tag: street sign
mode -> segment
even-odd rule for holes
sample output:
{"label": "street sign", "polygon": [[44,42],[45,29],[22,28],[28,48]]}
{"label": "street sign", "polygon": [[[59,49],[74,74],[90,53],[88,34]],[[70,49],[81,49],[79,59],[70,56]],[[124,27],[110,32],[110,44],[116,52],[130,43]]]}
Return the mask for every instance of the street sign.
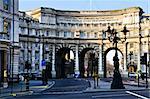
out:
{"label": "street sign", "polygon": [[46,61],[44,60],[42,60],[42,66],[46,66]]}

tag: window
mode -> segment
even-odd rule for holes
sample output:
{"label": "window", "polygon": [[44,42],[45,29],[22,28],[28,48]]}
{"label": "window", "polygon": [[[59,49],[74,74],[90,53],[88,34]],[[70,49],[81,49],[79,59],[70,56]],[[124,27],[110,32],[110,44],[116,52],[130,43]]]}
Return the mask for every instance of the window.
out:
{"label": "window", "polygon": [[24,34],[25,33],[25,29],[26,28],[22,27],[19,29],[21,30],[21,34]]}
{"label": "window", "polygon": [[64,23],[64,26],[67,27],[67,23]]}
{"label": "window", "polygon": [[38,47],[38,43],[35,43],[35,47]]}
{"label": "window", "polygon": [[39,53],[36,52],[35,55],[35,59],[38,60],[39,58]]}
{"label": "window", "polygon": [[46,34],[46,36],[49,36],[49,31],[47,29]]}
{"label": "window", "polygon": [[38,30],[35,30],[35,31],[36,34],[34,35],[38,36]]}
{"label": "window", "polygon": [[130,48],[133,48],[134,47],[133,43],[130,43]]}
{"label": "window", "polygon": [[56,37],[59,37],[59,32],[56,32]]}
{"label": "window", "polygon": [[94,38],[97,38],[97,33],[94,33]]}
{"label": "window", "polygon": [[10,22],[8,22],[8,21],[4,19],[3,24],[3,32],[8,33],[10,32]]}
{"label": "window", "polygon": [[82,31],[80,31],[80,37],[83,38],[85,37],[85,33]]}
{"label": "window", "polygon": [[102,26],[106,26],[106,23],[103,23]]}
{"label": "window", "polygon": [[91,37],[90,36],[89,32],[88,34],[87,32],[87,38]]}
{"label": "window", "polygon": [[10,27],[10,22],[9,21],[4,19],[3,24],[3,34],[0,34],[0,39],[7,39],[8,40],[9,39]]}
{"label": "window", "polygon": [[67,37],[67,32],[64,32],[64,37]]}
{"label": "window", "polygon": [[29,29],[29,35],[32,35],[32,29]]}
{"label": "window", "polygon": [[98,27],[98,24],[94,24],[94,27]]}
{"label": "window", "polygon": [[87,27],[90,27],[90,24],[87,24]]}
{"label": "window", "polygon": [[20,42],[21,49],[22,48],[24,48],[25,47],[25,43],[24,42]]}
{"label": "window", "polygon": [[71,32],[71,37],[74,37],[74,32]]}
{"label": "window", "polygon": [[111,26],[114,26],[114,23],[111,23]]}
{"label": "window", "polygon": [[5,10],[9,10],[9,1],[11,0],[3,0],[3,9]]}

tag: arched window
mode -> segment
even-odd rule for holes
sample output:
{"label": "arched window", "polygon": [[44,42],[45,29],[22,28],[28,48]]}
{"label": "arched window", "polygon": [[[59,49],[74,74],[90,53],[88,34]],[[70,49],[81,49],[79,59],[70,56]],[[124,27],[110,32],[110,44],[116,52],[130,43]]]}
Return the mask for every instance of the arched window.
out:
{"label": "arched window", "polygon": [[3,0],[3,9],[5,10],[9,10],[10,6],[10,0]]}
{"label": "arched window", "polygon": [[82,31],[80,31],[80,38],[84,38],[85,37],[85,33]]}

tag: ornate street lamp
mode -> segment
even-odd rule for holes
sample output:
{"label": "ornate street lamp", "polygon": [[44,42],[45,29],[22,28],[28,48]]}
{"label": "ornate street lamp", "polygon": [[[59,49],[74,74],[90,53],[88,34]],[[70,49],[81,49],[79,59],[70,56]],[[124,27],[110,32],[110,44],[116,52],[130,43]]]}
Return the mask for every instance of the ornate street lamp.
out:
{"label": "ornate street lamp", "polygon": [[[111,85],[111,89],[124,89],[125,87],[123,85],[121,75],[119,71],[119,62],[117,50],[118,48],[117,49],[117,44],[120,40],[121,42],[121,38],[120,38],[116,35],[118,34],[115,29],[111,29],[110,25],[109,27],[108,25],[108,30],[105,32],[108,33],[108,37],[109,41],[113,43],[114,46],[115,44],[115,56],[113,57],[114,65],[115,69],[114,70],[113,80]],[[124,26],[124,29],[120,32],[123,32],[125,37],[124,36],[124,41],[122,42],[125,42],[127,38],[126,37],[127,32],[129,32],[126,28],[126,26]]]}

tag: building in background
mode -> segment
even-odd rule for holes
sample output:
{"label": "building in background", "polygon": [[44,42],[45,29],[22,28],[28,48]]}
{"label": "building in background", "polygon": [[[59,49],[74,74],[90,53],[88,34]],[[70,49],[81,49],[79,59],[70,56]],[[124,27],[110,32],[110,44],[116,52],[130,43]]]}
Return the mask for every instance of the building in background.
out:
{"label": "building in background", "polygon": [[18,35],[19,23],[18,6],[18,0],[0,0],[0,79],[1,85],[7,86],[7,82],[13,79],[7,79],[12,77],[16,79],[13,80],[17,80],[18,78],[18,69],[19,63],[18,65],[19,57],[19,50],[20,52],[19,45],[19,33]]}

